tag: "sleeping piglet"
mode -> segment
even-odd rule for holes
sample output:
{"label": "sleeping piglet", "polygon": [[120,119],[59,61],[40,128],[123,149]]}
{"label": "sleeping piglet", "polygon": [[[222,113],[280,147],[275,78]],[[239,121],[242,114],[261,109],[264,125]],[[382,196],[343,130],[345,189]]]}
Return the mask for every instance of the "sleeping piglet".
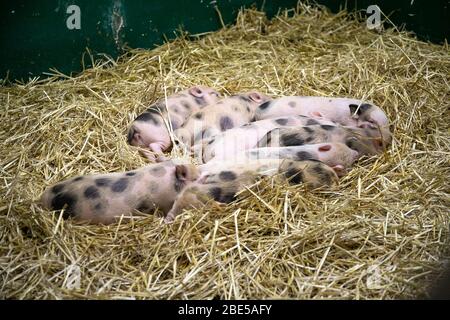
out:
{"label": "sleeping piglet", "polygon": [[[243,162],[258,159],[288,159],[300,161],[307,160],[319,160],[332,168],[338,176],[343,176],[351,168],[353,164],[359,157],[359,153],[342,143],[335,143],[323,143],[284,147],[266,147],[247,150],[237,155],[234,161],[239,162]],[[213,159],[210,163],[214,161]]]}
{"label": "sleeping piglet", "polygon": [[209,163],[200,166],[201,175],[199,179],[188,186],[178,195],[172,208],[165,217],[164,221],[168,223],[172,222],[184,209],[201,208],[207,202],[212,199],[221,203],[229,203],[235,200],[237,193],[245,189],[245,186],[250,186],[256,182],[263,176],[272,176],[280,174],[287,178],[291,184],[304,184],[310,188],[329,187],[335,187],[338,183],[338,178],[336,174],[330,167],[319,161],[313,160],[298,161],[294,160],[262,159],[257,160],[253,160],[243,164],[237,164],[233,162]]}
{"label": "sleeping piglet", "polygon": [[204,140],[201,144],[194,145],[193,149],[195,157],[200,157],[204,163],[211,161],[217,161],[223,159],[229,159],[246,150],[256,147],[257,143],[261,139],[270,131],[276,128],[302,126],[316,125],[320,124],[325,125],[336,125],[331,121],[319,119],[314,119],[304,116],[287,116],[277,118],[255,121],[226,131]]}
{"label": "sleeping piglet", "polygon": [[202,140],[233,128],[238,127],[254,120],[254,113],[256,108],[261,104],[269,100],[270,98],[258,92],[249,92],[224,98],[218,102],[207,107],[191,115],[184,125],[180,128],[174,131],[175,136],[189,149],[195,144],[200,143]]}
{"label": "sleeping piglet", "polygon": [[[220,95],[214,90],[204,86],[196,86],[167,97],[167,103],[163,99],[151,106],[134,120],[128,131],[127,138],[128,143],[134,146],[140,146],[152,152],[146,150],[141,152],[151,161],[157,160],[160,161],[165,160],[163,153],[171,147],[172,143],[169,135],[168,126],[170,124],[173,130],[181,127],[188,117],[192,114],[218,101]],[[156,153],[156,156],[152,153]]]}
{"label": "sleeping piglet", "polygon": [[298,146],[310,144],[334,142],[342,143],[359,153],[359,156],[368,155],[368,156],[375,155],[382,153],[387,145],[391,142],[391,136],[378,130],[380,128],[360,128],[326,125],[313,125],[311,126],[304,126],[285,128],[278,128],[269,132],[258,142],[257,147],[275,147]]}
{"label": "sleeping piglet", "polygon": [[199,174],[197,167],[191,164],[174,164],[171,160],[157,164],[153,164],[134,170],[126,172],[79,176],[56,184],[46,189],[42,195],[40,200],[43,207],[50,210],[59,210],[65,208],[63,218],[73,217],[79,220],[95,223],[108,224],[114,222],[122,215],[131,216],[138,211],[145,213],[151,213],[158,208],[167,213],[171,208],[176,197],[186,185],[198,178]]}
{"label": "sleeping piglet", "polygon": [[255,116],[256,120],[259,120],[283,116],[296,115],[302,115],[315,118],[330,120],[345,126],[364,127],[370,126],[374,127],[378,126],[387,128],[389,124],[388,119],[383,111],[376,105],[356,99],[306,96],[285,96],[265,103],[259,106],[256,111]]}

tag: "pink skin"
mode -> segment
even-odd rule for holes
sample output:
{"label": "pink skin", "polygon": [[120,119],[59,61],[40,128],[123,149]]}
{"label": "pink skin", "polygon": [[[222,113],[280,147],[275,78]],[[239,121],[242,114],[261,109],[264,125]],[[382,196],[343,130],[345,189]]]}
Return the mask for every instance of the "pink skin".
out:
{"label": "pink skin", "polygon": [[377,106],[371,104],[370,110],[366,111],[360,107],[357,109],[362,113],[358,115],[351,112],[350,105],[360,106],[367,103],[358,99],[340,98],[318,97],[296,96],[287,96],[276,99],[265,109],[258,109],[256,115],[256,119],[265,119],[291,115],[301,115],[330,120],[342,125],[357,127],[363,125],[372,125],[384,127],[388,126],[388,120],[384,112]]}
{"label": "pink skin", "polygon": [[[181,126],[192,113],[200,110],[218,101],[219,95],[216,91],[210,88],[202,86],[196,86],[186,90],[182,91],[167,98],[167,104],[165,100],[161,100],[162,106],[160,107],[161,115],[157,111],[151,113],[145,112],[132,123],[128,135],[128,141],[131,145],[141,147],[145,149],[140,151],[151,161],[162,161],[166,159],[163,152],[171,148],[172,144],[167,126],[169,125],[169,118],[173,128],[174,129]],[[141,117],[147,114],[147,119]]]}
{"label": "pink skin", "polygon": [[196,113],[192,114],[182,127],[173,132],[181,143],[182,142],[186,147],[190,148],[195,144],[200,143],[202,136],[202,131],[206,135],[212,136],[231,129],[245,124],[249,122],[253,119],[255,109],[262,103],[270,100],[270,98],[258,92],[250,92],[222,99],[215,104],[208,106]]}
{"label": "pink skin", "polygon": [[[221,159],[231,158],[241,152],[255,147],[260,139],[271,130],[276,128],[302,126],[306,125],[313,119],[303,116],[289,116],[285,117],[280,117],[272,119],[261,120],[250,123],[240,127],[237,127],[216,135],[209,139],[204,140],[202,144],[193,145],[194,154],[205,162],[205,163],[212,160],[217,161]],[[336,125],[332,121],[320,119],[314,119],[315,124],[332,125]]]}
{"label": "pink skin", "polygon": [[[158,127],[146,122],[135,122],[134,127],[136,134],[134,135],[133,144],[131,144],[135,146],[146,147],[144,150],[140,150],[143,155],[147,157],[150,161],[154,162],[156,159],[159,162],[164,159],[164,151],[170,148],[171,144],[170,137],[166,128],[162,127]],[[160,140],[158,141],[147,144],[149,141],[153,141],[156,139]]]}

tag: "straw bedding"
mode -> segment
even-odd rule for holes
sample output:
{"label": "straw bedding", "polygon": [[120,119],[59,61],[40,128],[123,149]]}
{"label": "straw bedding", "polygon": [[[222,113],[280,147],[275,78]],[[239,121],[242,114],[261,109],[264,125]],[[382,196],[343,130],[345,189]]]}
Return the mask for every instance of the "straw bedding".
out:
{"label": "straw bedding", "polygon": [[[362,18],[343,12],[332,14],[320,7],[301,5],[295,11],[283,12],[269,22],[262,12],[247,10],[240,13],[235,25],[196,38],[181,34],[177,39],[152,50],[131,50],[116,61],[105,57],[73,78],[54,71],[50,78],[0,87],[2,150],[1,154],[0,253],[0,297],[21,299],[102,298],[204,299],[215,298],[385,299],[422,297],[448,257],[449,235],[449,106],[450,58],[448,45],[437,45],[418,41],[409,33],[392,28],[380,31],[368,31]],[[256,89],[273,96],[292,95],[346,96],[370,100],[383,108],[394,125],[394,142],[382,156],[364,159],[342,180],[337,190],[312,192],[304,188],[266,179],[242,192],[238,201],[229,205],[210,204],[201,210],[185,212],[173,225],[164,225],[159,215],[137,217],[107,226],[86,225],[62,220],[59,214],[42,210],[36,202],[46,186],[76,175],[128,170],[147,164],[135,148],[126,145],[126,129],[135,116],[157,99],[196,84],[208,85],[228,94]]]}

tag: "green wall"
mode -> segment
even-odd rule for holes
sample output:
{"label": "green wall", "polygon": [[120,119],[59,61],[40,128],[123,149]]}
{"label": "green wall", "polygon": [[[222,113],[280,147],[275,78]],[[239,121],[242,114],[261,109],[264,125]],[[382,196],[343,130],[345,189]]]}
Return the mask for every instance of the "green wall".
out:
{"label": "green wall", "polygon": [[[38,75],[53,67],[65,73],[78,72],[82,69],[81,62],[82,53],[88,48],[94,53],[106,53],[114,57],[120,54],[124,46],[150,48],[162,43],[165,37],[174,38],[174,31],[181,27],[193,34],[219,29],[221,25],[213,3],[217,3],[226,25],[233,22],[239,9],[244,6],[248,7],[255,3],[257,8],[263,8],[271,18],[281,8],[294,8],[298,0],[193,0],[189,1],[175,0],[56,0],[39,1],[17,0],[0,3],[0,39],[2,46],[0,53],[0,78],[4,79],[8,75],[8,80],[25,79]],[[405,23],[408,29],[413,30],[423,39],[440,42],[448,38],[449,26],[448,0],[425,1],[411,0],[392,1],[386,0],[353,1],[321,0],[317,2],[328,6],[331,10],[336,11],[346,3],[348,9],[364,9],[371,4],[378,4],[385,13],[392,13],[391,19],[398,24]],[[71,15],[66,12],[68,5],[78,5],[81,10],[81,30],[69,30],[66,25],[66,20]]]}

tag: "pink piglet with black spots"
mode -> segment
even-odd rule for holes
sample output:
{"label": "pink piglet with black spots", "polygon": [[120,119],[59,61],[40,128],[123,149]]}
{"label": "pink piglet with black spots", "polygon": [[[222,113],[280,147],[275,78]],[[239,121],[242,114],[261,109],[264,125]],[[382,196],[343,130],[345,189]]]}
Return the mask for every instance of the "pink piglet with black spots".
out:
{"label": "pink piglet with black spots", "polygon": [[190,115],[218,101],[219,99],[219,93],[213,89],[203,86],[195,86],[188,89],[167,97],[167,101],[162,100],[151,106],[136,118],[131,125],[128,131],[127,140],[130,145],[137,146],[144,148],[142,152],[150,161],[162,161],[167,160],[162,152],[170,150],[172,146],[168,128],[169,125],[175,130],[183,125]]}

